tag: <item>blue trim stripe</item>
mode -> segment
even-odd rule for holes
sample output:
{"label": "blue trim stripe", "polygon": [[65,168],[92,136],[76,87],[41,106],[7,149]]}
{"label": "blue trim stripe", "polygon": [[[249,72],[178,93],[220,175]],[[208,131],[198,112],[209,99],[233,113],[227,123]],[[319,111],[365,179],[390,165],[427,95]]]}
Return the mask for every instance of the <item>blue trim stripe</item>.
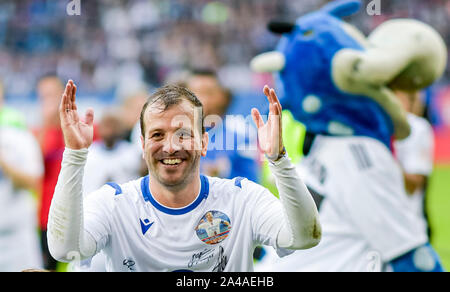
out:
{"label": "blue trim stripe", "polygon": [[235,180],[235,186],[240,187],[238,188],[242,188],[242,184],[240,183],[246,178],[242,177],[236,177]]}
{"label": "blue trim stripe", "polygon": [[123,192],[121,188],[118,184],[112,182],[109,182],[105,184],[115,189],[116,191],[115,195],[123,194],[121,193]]}
{"label": "blue trim stripe", "polygon": [[144,177],[141,181],[141,190],[145,201],[150,202],[154,207],[160,211],[170,215],[182,215],[187,213],[195,209],[203,200],[207,199],[209,192],[209,182],[207,177],[201,174],[201,188],[200,193],[196,200],[192,203],[186,207],[178,209],[169,208],[162,205],[157,202],[152,195],[150,191],[149,182],[149,176]]}
{"label": "blue trim stripe", "polygon": [[149,187],[149,176],[145,176],[141,181],[141,191],[143,195],[145,201],[148,202],[150,201],[150,196],[151,198]]}

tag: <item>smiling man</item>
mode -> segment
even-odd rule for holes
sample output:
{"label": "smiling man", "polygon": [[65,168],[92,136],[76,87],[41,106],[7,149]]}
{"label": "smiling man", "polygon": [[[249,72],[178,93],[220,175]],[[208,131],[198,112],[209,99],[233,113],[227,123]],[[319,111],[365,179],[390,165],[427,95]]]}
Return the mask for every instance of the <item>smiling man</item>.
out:
{"label": "smiling man", "polygon": [[[192,194],[192,189],[185,189],[192,184],[193,189],[198,189],[200,182],[198,173],[200,157],[206,155],[206,147],[208,143],[208,135],[204,133],[201,110],[202,104],[192,93],[181,87],[169,86],[161,89],[154,94],[144,106],[141,115],[141,132],[142,144],[144,151],[144,159],[147,163],[150,175],[153,181],[152,186],[155,190],[156,199],[164,204],[168,200],[175,200],[175,209],[191,202],[197,194]],[[172,192],[185,192],[187,195],[173,195]],[[166,189],[171,191],[167,193]]]}
{"label": "smiling man", "polygon": [[[107,258],[106,271],[253,271],[253,249],[259,245],[273,246],[280,255],[288,254],[289,250],[310,248],[318,244],[321,236],[321,229],[314,201],[284,151],[281,133],[281,107],[273,89],[263,88],[270,104],[270,114],[266,124],[257,109],[252,110],[252,116],[258,128],[259,141],[271,164],[271,168],[276,178],[281,200],[276,199],[268,190],[244,178],[224,179],[209,177],[200,174],[199,166],[200,158],[206,156],[208,136],[204,129],[201,103],[192,92],[182,87],[168,86],[159,89],[149,98],[142,111],[141,120],[143,156],[149,169],[149,176],[121,185],[110,183],[92,193],[83,202],[82,184],[84,166],[93,134],[93,111],[89,109],[83,122],[79,119],[75,98],[77,87],[69,80],[62,98],[60,112],[66,147],[60,175],[51,206],[49,224],[49,246],[52,254],[57,260],[88,259],[102,250]],[[220,233],[210,236],[200,227],[208,216],[212,222],[227,222],[223,227],[221,223],[217,229]]]}

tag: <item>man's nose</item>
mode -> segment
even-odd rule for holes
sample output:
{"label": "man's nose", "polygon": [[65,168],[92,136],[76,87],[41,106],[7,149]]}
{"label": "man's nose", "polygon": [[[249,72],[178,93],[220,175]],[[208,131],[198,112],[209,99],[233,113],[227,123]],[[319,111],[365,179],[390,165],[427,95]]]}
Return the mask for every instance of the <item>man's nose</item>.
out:
{"label": "man's nose", "polygon": [[181,144],[178,137],[175,135],[168,135],[164,142],[163,148],[162,150],[167,153],[171,154],[181,150],[182,149]]}

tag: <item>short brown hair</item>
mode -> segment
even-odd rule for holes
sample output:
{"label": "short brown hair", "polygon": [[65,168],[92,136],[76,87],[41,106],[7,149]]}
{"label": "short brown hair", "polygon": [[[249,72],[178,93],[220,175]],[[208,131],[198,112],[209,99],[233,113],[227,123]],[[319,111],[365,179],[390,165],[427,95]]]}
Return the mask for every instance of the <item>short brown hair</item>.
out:
{"label": "short brown hair", "polygon": [[171,107],[179,104],[184,100],[189,101],[194,107],[198,107],[202,108],[201,114],[200,114],[202,133],[205,133],[205,129],[203,123],[203,105],[193,92],[192,92],[185,87],[171,84],[160,88],[148,98],[147,102],[145,103],[141,112],[140,119],[141,133],[144,138],[145,136],[144,118],[146,110],[148,106],[157,103],[163,106],[161,111],[165,111]]}

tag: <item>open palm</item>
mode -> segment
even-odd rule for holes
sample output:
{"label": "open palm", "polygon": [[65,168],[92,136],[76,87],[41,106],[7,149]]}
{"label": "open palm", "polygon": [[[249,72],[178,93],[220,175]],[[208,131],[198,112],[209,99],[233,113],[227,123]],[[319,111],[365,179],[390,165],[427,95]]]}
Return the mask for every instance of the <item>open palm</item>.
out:
{"label": "open palm", "polygon": [[87,110],[84,121],[81,120],[77,111],[77,106],[75,101],[77,88],[73,81],[69,80],[63,93],[59,109],[60,113],[61,125],[64,136],[66,147],[76,150],[87,148],[92,144],[93,138],[93,127],[94,113],[92,109]]}
{"label": "open palm", "polygon": [[274,160],[281,154],[284,148],[283,144],[282,133],[282,108],[274,89],[270,89],[266,84],[263,91],[267,97],[270,104],[269,109],[269,116],[267,121],[265,124],[259,111],[255,108],[252,109],[252,117],[255,123],[258,130],[258,139],[261,150],[266,154],[269,159]]}

